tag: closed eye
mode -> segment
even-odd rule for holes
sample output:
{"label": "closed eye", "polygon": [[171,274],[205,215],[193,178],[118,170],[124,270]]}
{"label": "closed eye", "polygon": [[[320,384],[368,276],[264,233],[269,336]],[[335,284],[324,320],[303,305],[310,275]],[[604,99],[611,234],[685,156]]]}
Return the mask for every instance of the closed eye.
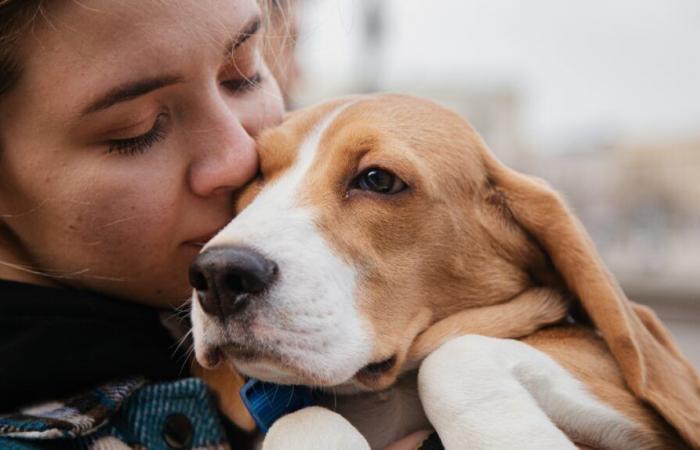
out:
{"label": "closed eye", "polygon": [[234,93],[241,94],[253,90],[258,87],[261,83],[263,79],[262,75],[258,72],[249,77],[242,76],[241,78],[222,81],[222,85],[226,87],[229,90]]}
{"label": "closed eye", "polygon": [[168,115],[166,113],[162,113],[157,116],[151,129],[142,135],[124,139],[114,139],[108,141],[108,153],[115,152],[122,155],[133,155],[143,153],[155,144],[165,138],[166,134],[166,127]]}

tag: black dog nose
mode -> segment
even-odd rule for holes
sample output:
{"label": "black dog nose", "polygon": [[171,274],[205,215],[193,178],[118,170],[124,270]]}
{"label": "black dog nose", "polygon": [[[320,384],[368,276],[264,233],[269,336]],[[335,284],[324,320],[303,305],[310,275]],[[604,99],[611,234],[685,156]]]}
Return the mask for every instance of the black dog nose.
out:
{"label": "black dog nose", "polygon": [[190,284],[196,289],[201,306],[208,313],[224,319],[243,310],[249,302],[252,295],[263,291],[272,283],[278,273],[278,268],[275,262],[268,259],[254,250],[246,247],[234,246],[211,248],[201,253],[190,266],[189,273]]}

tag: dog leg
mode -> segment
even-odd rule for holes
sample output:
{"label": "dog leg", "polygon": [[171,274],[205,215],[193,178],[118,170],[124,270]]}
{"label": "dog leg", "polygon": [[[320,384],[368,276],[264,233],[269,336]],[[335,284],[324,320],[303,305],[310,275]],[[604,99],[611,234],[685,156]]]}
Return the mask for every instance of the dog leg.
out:
{"label": "dog leg", "polygon": [[647,449],[646,443],[641,440],[638,427],[631,421],[599,401],[576,379],[547,355],[519,341],[468,335],[451,340],[426,358],[419,370],[418,386],[421,399],[427,416],[447,449],[514,449],[524,450],[553,449],[577,449],[571,440],[598,448]]}
{"label": "dog leg", "polygon": [[321,449],[354,450],[369,450],[370,447],[365,438],[344,418],[338,414],[325,408],[313,406],[305,408],[282,417],[272,425],[263,442],[263,450],[298,450]]}
{"label": "dog leg", "polygon": [[444,343],[453,338],[467,334],[474,334],[502,338],[518,338],[529,335],[543,326],[558,322],[565,318],[568,312],[568,303],[559,292],[548,288],[530,288],[509,301],[495,305],[471,308],[452,315],[434,324],[417,337],[410,349],[406,360],[415,365]]}

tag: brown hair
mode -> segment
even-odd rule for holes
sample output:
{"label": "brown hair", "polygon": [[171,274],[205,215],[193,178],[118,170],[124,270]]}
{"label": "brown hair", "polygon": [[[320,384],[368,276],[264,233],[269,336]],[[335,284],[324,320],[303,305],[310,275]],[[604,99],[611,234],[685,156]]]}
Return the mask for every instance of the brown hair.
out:
{"label": "brown hair", "polygon": [[299,0],[258,0],[262,10],[265,23],[264,41],[261,49],[266,62],[278,84],[285,99],[285,104],[289,108],[290,94],[293,90],[298,74],[298,69],[295,54],[297,35],[296,12]]}
{"label": "brown hair", "polygon": [[38,17],[43,17],[45,0],[0,0],[0,98],[14,87],[21,75],[22,67],[17,54],[20,39],[26,35],[27,31],[32,29]]}
{"label": "brown hair", "polygon": [[[7,92],[11,90],[20,78],[22,71],[22,65],[18,53],[19,44],[22,38],[35,27],[38,18],[46,17],[45,6],[47,2],[43,0],[0,0],[0,101]],[[281,34],[286,37],[293,34],[288,28],[291,22],[287,16],[293,9],[294,0],[257,0],[263,11],[263,15],[266,19],[266,29],[283,27]],[[266,47],[274,48],[280,46],[268,43]],[[275,63],[274,58],[268,58],[273,60],[268,62],[272,68]]]}

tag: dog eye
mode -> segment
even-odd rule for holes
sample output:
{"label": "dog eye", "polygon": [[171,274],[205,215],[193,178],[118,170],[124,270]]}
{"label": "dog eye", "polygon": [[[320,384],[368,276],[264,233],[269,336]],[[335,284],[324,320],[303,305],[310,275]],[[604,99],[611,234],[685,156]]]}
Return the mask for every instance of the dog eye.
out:
{"label": "dog eye", "polygon": [[389,171],[377,168],[369,168],[363,172],[358,176],[352,186],[357,189],[390,195],[391,194],[395,194],[406,189],[407,185],[398,177]]}

